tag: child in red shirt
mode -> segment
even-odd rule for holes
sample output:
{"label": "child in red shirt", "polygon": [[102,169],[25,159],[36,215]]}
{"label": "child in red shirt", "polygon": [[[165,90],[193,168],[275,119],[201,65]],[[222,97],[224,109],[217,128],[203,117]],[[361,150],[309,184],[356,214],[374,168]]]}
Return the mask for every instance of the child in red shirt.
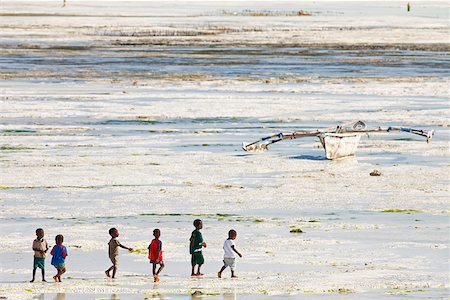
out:
{"label": "child in red shirt", "polygon": [[[164,264],[162,254],[162,243],[159,239],[161,233],[159,229],[153,229],[153,234],[155,238],[153,239],[148,247],[149,253],[148,257],[153,266],[152,271],[153,272],[154,282],[158,282],[159,280],[159,274],[164,267]],[[159,264],[160,266],[158,270],[156,272],[156,265]]]}

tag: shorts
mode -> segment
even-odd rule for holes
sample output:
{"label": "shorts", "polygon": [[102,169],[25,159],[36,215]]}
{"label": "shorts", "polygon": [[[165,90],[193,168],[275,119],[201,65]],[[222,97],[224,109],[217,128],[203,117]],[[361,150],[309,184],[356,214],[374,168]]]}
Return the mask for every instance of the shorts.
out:
{"label": "shorts", "polygon": [[150,263],[153,264],[158,264],[163,265],[164,264],[163,260],[161,260],[158,262],[155,260],[150,260]]}
{"label": "shorts", "polygon": [[118,266],[118,256],[111,256],[110,259],[113,265],[113,266],[117,268]]}
{"label": "shorts", "polygon": [[194,252],[191,256],[191,265],[194,266],[198,264],[199,265],[205,264],[204,263],[204,258],[202,252],[203,251],[197,251],[199,252]]}
{"label": "shorts", "polygon": [[223,261],[224,263],[224,267],[230,267],[231,270],[234,271],[236,267],[236,258],[234,258],[224,257]]}
{"label": "shorts", "polygon": [[58,265],[55,265],[55,268],[58,269],[56,270],[61,272],[64,271],[65,267],[65,264],[63,263],[62,263]]}
{"label": "shorts", "polygon": [[35,269],[39,268],[43,270],[44,270],[45,266],[45,258],[34,257],[33,268]]}

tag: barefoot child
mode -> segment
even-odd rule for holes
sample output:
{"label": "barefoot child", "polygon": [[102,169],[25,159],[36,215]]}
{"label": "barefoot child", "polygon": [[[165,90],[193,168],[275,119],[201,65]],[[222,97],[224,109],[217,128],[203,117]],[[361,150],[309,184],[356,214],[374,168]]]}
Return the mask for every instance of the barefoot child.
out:
{"label": "barefoot child", "polygon": [[55,238],[56,245],[52,248],[51,252],[52,258],[51,263],[57,270],[57,274],[52,278],[57,282],[61,282],[61,275],[65,273],[66,271],[65,263],[65,259],[68,254],[67,249],[63,244],[64,239],[63,235],[59,234]]}
{"label": "barefoot child", "polygon": [[237,236],[237,232],[234,230],[230,230],[228,234],[228,238],[224,243],[223,250],[224,248],[224,257],[223,261],[224,265],[218,273],[218,277],[221,278],[222,274],[223,271],[229,266],[231,270],[231,276],[232,278],[236,278],[234,271],[235,271],[236,263],[236,254],[240,257],[242,257],[241,253],[240,253],[236,250],[234,240],[235,240]]}
{"label": "barefoot child", "polygon": [[[153,239],[148,247],[149,253],[148,257],[152,266],[152,271],[154,279],[154,283],[159,281],[159,274],[164,267],[164,264],[162,254],[162,242],[159,240],[160,234],[161,236],[160,229],[153,229],[153,234],[155,238]],[[160,265],[158,270],[156,272],[156,265],[158,264]]]}
{"label": "barefoot child", "polygon": [[[190,239],[190,244],[191,264],[192,268],[191,272],[191,276],[201,276],[203,275],[200,271],[202,264],[204,264],[204,258],[202,252],[202,248],[207,246],[203,239],[202,235],[200,231],[203,227],[203,223],[200,219],[196,219],[193,223],[196,229],[192,233]],[[198,265],[197,271],[195,274],[195,266]]]}
{"label": "barefoot child", "polygon": [[36,238],[33,242],[32,248],[34,251],[34,260],[33,265],[32,280],[29,282],[34,282],[37,268],[40,268],[42,273],[42,281],[46,283],[45,276],[45,260],[47,252],[49,248],[47,241],[44,238],[44,231],[42,228],[38,228],[37,230],[36,228]]}
{"label": "barefoot child", "polygon": [[112,228],[108,230],[111,237],[111,239],[108,244],[109,248],[109,257],[112,263],[111,267],[105,271],[105,273],[107,277],[111,277],[110,274],[111,269],[113,271],[112,276],[113,280],[115,277],[118,266],[118,253],[119,255],[118,247],[119,247],[132,251],[133,249],[125,246],[120,243],[117,239],[118,235],[119,237],[119,232],[116,228]]}

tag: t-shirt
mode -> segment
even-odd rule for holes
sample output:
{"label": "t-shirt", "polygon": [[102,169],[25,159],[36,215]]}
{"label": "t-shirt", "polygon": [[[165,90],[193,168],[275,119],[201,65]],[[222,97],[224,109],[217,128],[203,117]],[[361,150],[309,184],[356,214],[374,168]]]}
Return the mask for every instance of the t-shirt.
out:
{"label": "t-shirt", "polygon": [[68,255],[66,246],[61,245],[55,245],[52,250],[51,253],[53,256],[51,262],[52,265],[57,266],[61,264],[64,264],[66,256]]}
{"label": "t-shirt", "polygon": [[[44,239],[40,239],[42,240],[35,239],[33,242],[32,249],[38,249],[44,251],[48,250],[49,248],[47,241]],[[34,257],[40,258],[44,258],[46,257],[46,253],[43,253],[39,251],[34,251]]]}
{"label": "t-shirt", "polygon": [[235,244],[233,240],[232,239],[228,239],[226,240],[225,240],[223,248],[224,250],[224,257],[227,258],[235,258],[236,256],[235,252],[233,251],[232,246],[235,246]]}
{"label": "t-shirt", "polygon": [[118,253],[118,248],[121,244],[120,243],[117,239],[118,238],[111,238],[111,239],[108,244],[109,246],[109,257],[113,257],[118,256],[119,252]]}
{"label": "t-shirt", "polygon": [[197,229],[195,229],[192,233],[191,237],[191,241],[193,241],[194,242],[190,244],[190,252],[192,255],[195,251],[196,252],[202,251],[202,247],[203,239],[201,232]]}
{"label": "t-shirt", "polygon": [[149,254],[148,258],[153,261],[159,260],[160,262],[162,259],[162,242],[159,240],[153,239],[148,248],[149,250]]}

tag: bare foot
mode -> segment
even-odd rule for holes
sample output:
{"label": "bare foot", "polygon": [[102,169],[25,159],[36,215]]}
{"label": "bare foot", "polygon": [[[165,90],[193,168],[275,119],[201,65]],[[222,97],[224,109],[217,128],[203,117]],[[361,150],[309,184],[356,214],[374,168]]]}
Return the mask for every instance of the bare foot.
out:
{"label": "bare foot", "polygon": [[160,280],[158,275],[154,275],[153,278],[154,276],[154,282],[159,282]]}
{"label": "bare foot", "polygon": [[238,278],[238,276],[234,275],[232,276],[230,277],[232,278]]}
{"label": "bare foot", "polygon": [[203,276],[204,274],[199,272],[195,275],[198,276]]}
{"label": "bare foot", "polygon": [[42,279],[42,282],[48,282],[44,279]]}
{"label": "bare foot", "polygon": [[57,282],[58,282],[58,277],[57,276],[53,276],[54,281]]}
{"label": "bare foot", "polygon": [[105,271],[105,275],[109,278],[110,278],[110,273],[107,271]]}
{"label": "bare foot", "polygon": [[33,279],[29,282],[32,283],[34,282],[34,279]]}
{"label": "bare foot", "polygon": [[218,272],[218,278],[221,278],[221,272]]}

